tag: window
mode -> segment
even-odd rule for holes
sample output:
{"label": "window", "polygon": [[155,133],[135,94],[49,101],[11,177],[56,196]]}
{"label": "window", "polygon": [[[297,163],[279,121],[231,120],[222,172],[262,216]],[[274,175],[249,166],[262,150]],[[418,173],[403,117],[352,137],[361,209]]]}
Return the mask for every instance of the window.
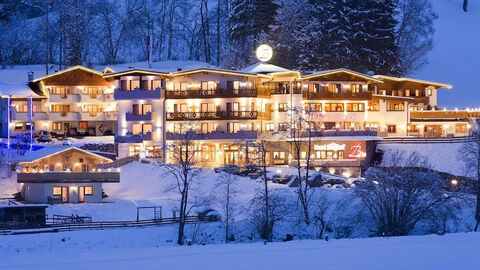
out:
{"label": "window", "polygon": [[265,126],[265,130],[268,131],[274,131],[274,124],[272,123],[266,123]]}
{"label": "window", "polygon": [[278,106],[278,111],[281,112],[286,112],[287,110],[287,103],[279,103]]}
{"label": "window", "polygon": [[201,126],[201,132],[204,134],[209,133],[214,131],[214,123],[202,123]]}
{"label": "window", "polygon": [[379,100],[377,99],[373,99],[368,102],[369,110],[370,111],[379,111],[380,109]]}
{"label": "window", "polygon": [[326,103],[325,106],[325,111],[328,112],[342,112],[344,111],[343,104],[341,103]]}
{"label": "window", "polygon": [[93,191],[93,186],[85,186],[85,195],[93,195],[94,189]]}
{"label": "window", "polygon": [[23,128],[23,123],[15,123],[15,130],[22,130]]}
{"label": "window", "polygon": [[285,159],[285,152],[279,152],[275,151],[274,153],[273,151],[273,158],[276,159],[281,159],[281,160]]}
{"label": "window", "polygon": [[388,133],[396,133],[396,125],[387,125]]}
{"label": "window", "polygon": [[347,111],[350,112],[361,112],[365,111],[364,104],[362,103],[348,103],[347,106]]}
{"label": "window", "polygon": [[53,196],[61,196],[61,187],[57,186],[55,187],[53,187]]}
{"label": "window", "polygon": [[393,101],[388,101],[387,110],[390,111],[404,111],[405,109],[404,104],[403,102]]}
{"label": "window", "polygon": [[432,96],[432,89],[427,89],[427,94],[428,96]]}
{"label": "window", "polygon": [[288,123],[279,123],[278,126],[278,130],[281,131],[286,131],[288,127]]}
{"label": "window", "polygon": [[87,129],[87,122],[85,121],[81,121],[83,122],[79,122],[79,129]]}
{"label": "window", "polygon": [[62,123],[60,122],[53,122],[52,125],[52,129],[55,130],[61,130],[62,128]]}
{"label": "window", "polygon": [[132,80],[131,83],[131,90],[136,90],[134,89],[140,88],[140,81],[138,80]]}
{"label": "window", "polygon": [[240,124],[237,122],[229,122],[231,123],[227,123],[227,133],[234,133],[238,132],[238,131],[240,128]]}
{"label": "window", "polygon": [[352,83],[351,88],[352,93],[360,93],[362,88],[362,85],[360,84],[353,84]]}
{"label": "window", "polygon": [[456,132],[459,133],[465,133],[467,132],[467,128],[466,124],[458,124],[454,127],[456,128]]}

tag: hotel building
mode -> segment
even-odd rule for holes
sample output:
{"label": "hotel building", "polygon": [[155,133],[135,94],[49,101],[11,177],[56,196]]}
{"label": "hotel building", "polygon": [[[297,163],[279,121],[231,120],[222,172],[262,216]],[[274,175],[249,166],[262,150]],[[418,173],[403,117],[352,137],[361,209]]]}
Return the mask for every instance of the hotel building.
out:
{"label": "hotel building", "polygon": [[[364,74],[345,69],[303,73],[264,63],[258,63],[238,71],[208,68],[167,72],[158,70],[131,68],[115,71],[108,69],[101,72],[78,66],[37,79],[32,79],[28,86],[31,90],[16,91],[17,95],[3,94],[1,99],[3,118],[7,115],[8,99],[12,109],[9,127],[11,135],[29,130],[27,95],[33,97],[33,123],[36,131],[43,129],[66,136],[115,134],[119,158],[138,154],[142,157],[160,157],[168,161],[164,146],[178,140],[183,126],[188,123],[196,126],[195,140],[199,142],[198,158],[203,166],[220,166],[226,164],[244,164],[252,162],[252,151],[248,148],[250,144],[261,139],[268,142],[267,161],[269,165],[292,165],[295,159],[291,154],[291,145],[287,130],[291,122],[290,108],[302,108],[308,111],[315,128],[312,151],[312,165],[338,173],[358,174],[360,169],[368,166],[373,155],[376,141],[386,137],[448,137],[469,135],[480,115],[478,111],[448,111],[437,107],[437,90],[452,88],[446,84],[414,79]],[[2,136],[6,136],[6,126],[2,126]]]}

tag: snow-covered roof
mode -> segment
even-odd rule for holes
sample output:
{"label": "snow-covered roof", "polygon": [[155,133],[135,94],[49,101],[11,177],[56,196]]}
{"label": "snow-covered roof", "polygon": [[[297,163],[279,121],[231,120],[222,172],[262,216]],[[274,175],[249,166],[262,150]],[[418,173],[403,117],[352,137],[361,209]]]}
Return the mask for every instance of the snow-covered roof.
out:
{"label": "snow-covered roof", "polygon": [[49,78],[74,70],[79,69],[92,73],[102,76],[103,74],[103,73],[96,70],[91,69],[80,65],[78,65],[56,72],[50,74],[33,80],[33,82],[37,82]]}
{"label": "snow-covered roof", "polygon": [[88,154],[96,156],[103,159],[110,160],[111,162],[111,159],[109,159],[103,156],[90,152],[74,146],[47,146],[35,151],[28,151],[22,156],[18,156],[10,160],[11,163],[28,162],[32,162],[39,159],[63,152],[70,149],[74,149]]}
{"label": "snow-covered roof", "polygon": [[31,95],[33,97],[43,97],[36,93],[29,87],[27,83],[0,83],[0,96],[6,98],[9,94],[13,97],[27,97]]}
{"label": "snow-covered roof", "polygon": [[249,66],[245,68],[240,70],[241,72],[252,73],[256,73],[265,74],[283,72],[287,72],[291,71],[291,70],[271,64],[260,62],[257,63]]}
{"label": "snow-covered roof", "polygon": [[178,76],[202,72],[211,72],[216,73],[229,74],[245,76],[256,76],[259,74],[249,72],[232,70],[223,69],[215,68],[201,68],[197,69],[187,70],[175,72],[172,73],[173,76]]}
{"label": "snow-covered roof", "polygon": [[[168,73],[175,72],[179,69],[186,70],[190,70],[202,68],[215,68],[215,67],[205,62],[197,61],[175,61],[161,61],[152,63],[152,67],[150,68],[147,61],[131,63],[127,63],[107,66],[116,73],[124,72],[134,70],[139,70],[155,72],[164,73]],[[100,70],[103,70],[107,67],[104,67]]]}
{"label": "snow-covered roof", "polygon": [[399,82],[413,82],[430,85],[433,86],[440,88],[445,88],[450,89],[454,86],[447,84],[441,83],[423,80],[411,78],[401,77],[395,77],[383,75],[374,75],[375,78],[378,78],[382,80],[389,80]]}
{"label": "snow-covered roof", "polygon": [[358,72],[343,68],[337,68],[339,69],[325,70],[316,72],[306,75],[302,76],[302,79],[309,79],[311,78],[325,76],[337,73],[346,73],[363,78],[369,80],[377,82],[382,82],[381,79]]}

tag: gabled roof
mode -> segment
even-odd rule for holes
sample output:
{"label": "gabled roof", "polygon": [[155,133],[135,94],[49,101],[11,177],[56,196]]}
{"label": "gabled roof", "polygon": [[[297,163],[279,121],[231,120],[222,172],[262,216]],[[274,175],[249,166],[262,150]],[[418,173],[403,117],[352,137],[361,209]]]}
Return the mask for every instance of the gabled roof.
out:
{"label": "gabled roof", "polygon": [[376,82],[383,82],[379,79],[371,76],[358,72],[343,68],[338,68],[340,69],[337,69],[321,71],[306,75],[302,76],[302,79],[311,79],[313,78],[326,76],[341,73],[347,73],[347,74],[362,78],[362,79],[369,80]]}
{"label": "gabled roof", "polygon": [[179,71],[171,73],[172,76],[181,76],[186,75],[203,72],[207,72],[223,74],[240,76],[244,76],[257,77],[258,75],[259,74],[247,72],[223,69],[205,68],[199,68],[197,69],[187,70],[183,71]]}
{"label": "gabled roof", "polygon": [[258,62],[258,63],[251,65],[240,70],[242,72],[252,73],[263,74],[276,73],[283,72],[287,72],[291,71],[291,70],[271,64],[264,63],[262,62]]}
{"label": "gabled roof", "polygon": [[54,155],[64,152],[71,149],[74,149],[87,154],[106,160],[112,161],[112,160],[103,156],[82,149],[74,146],[47,146],[35,151],[28,151],[22,156],[18,156],[10,160],[11,163],[27,162],[31,162]]}
{"label": "gabled roof", "polygon": [[35,82],[39,82],[43,80],[57,76],[77,69],[83,70],[87,72],[94,73],[94,74],[102,76],[103,74],[100,72],[80,65],[77,65],[54,73],[38,78],[32,81]]}
{"label": "gabled roof", "polygon": [[383,75],[375,75],[373,76],[382,80],[388,80],[398,82],[412,82],[429,85],[439,88],[444,88],[451,89],[452,87],[452,85],[435,82],[423,80],[416,79],[403,77],[395,77]]}

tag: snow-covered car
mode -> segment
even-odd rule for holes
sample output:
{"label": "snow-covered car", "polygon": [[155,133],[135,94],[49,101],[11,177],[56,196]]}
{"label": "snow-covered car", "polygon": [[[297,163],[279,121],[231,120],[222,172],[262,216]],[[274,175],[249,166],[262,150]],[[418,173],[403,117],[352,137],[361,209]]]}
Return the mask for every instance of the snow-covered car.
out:
{"label": "snow-covered car", "polygon": [[40,142],[50,142],[51,140],[51,135],[49,131],[43,129],[39,131],[38,139],[36,139]]}
{"label": "snow-covered car", "polygon": [[230,164],[227,165],[223,167],[216,168],[213,170],[217,173],[224,172],[231,174],[238,174],[238,173],[241,169],[238,165]]}
{"label": "snow-covered car", "polygon": [[72,142],[68,140],[64,140],[63,142],[62,140],[62,145],[66,146],[71,145],[72,145]]}

